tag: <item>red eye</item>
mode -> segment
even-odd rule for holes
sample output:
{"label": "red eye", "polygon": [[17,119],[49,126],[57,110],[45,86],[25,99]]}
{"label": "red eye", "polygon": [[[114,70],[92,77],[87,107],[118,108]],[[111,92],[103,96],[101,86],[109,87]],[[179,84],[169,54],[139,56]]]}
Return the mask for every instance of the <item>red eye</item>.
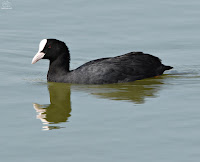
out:
{"label": "red eye", "polygon": [[51,45],[49,45],[48,48],[51,48]]}

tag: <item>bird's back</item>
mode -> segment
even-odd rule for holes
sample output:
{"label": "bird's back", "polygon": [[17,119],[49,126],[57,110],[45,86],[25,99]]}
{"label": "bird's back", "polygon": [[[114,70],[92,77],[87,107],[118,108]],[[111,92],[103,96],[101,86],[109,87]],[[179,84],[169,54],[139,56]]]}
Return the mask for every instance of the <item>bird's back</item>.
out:
{"label": "bird's back", "polygon": [[160,75],[167,69],[163,68],[165,67],[161,62],[161,60],[157,57],[153,56],[149,54],[145,54],[141,52],[132,52],[116,57],[104,58],[100,59],[91,61],[84,64],[78,68],[70,72],[70,74],[65,77],[65,82],[77,83],[82,84],[107,84],[111,83],[130,82],[136,80],[142,79],[155,76]]}

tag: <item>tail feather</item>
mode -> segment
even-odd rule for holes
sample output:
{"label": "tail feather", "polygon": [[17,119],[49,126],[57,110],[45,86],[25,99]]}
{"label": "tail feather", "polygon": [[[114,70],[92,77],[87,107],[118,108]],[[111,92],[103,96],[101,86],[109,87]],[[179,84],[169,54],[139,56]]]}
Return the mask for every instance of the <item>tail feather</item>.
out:
{"label": "tail feather", "polygon": [[159,67],[156,72],[156,77],[158,75],[162,75],[163,74],[165,70],[169,70],[173,68],[174,67],[168,66],[163,65]]}
{"label": "tail feather", "polygon": [[173,68],[172,66],[165,66],[164,64],[164,70],[169,70]]}

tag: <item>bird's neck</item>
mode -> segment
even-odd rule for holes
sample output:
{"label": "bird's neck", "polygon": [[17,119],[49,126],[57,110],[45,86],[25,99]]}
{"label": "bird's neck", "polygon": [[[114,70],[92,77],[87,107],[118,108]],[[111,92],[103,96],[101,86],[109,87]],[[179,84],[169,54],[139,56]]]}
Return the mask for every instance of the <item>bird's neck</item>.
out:
{"label": "bird's neck", "polygon": [[69,55],[63,54],[61,55],[57,58],[58,59],[51,61],[53,60],[50,60],[49,69],[47,76],[47,80],[50,81],[54,82],[58,82],[60,81],[56,79],[62,78],[62,76],[67,75],[65,74],[69,73],[70,60]]}

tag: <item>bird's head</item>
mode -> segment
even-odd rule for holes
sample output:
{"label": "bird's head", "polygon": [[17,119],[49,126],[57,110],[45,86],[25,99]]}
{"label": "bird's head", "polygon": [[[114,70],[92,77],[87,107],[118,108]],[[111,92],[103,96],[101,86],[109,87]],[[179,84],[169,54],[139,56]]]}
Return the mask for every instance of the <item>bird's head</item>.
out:
{"label": "bird's head", "polygon": [[64,42],[60,41],[56,39],[45,39],[41,40],[41,41],[39,45],[39,49],[35,56],[34,56],[32,60],[32,64],[33,64],[40,60],[41,59],[50,59],[48,60],[52,61],[56,60],[59,56],[68,54],[68,59],[69,57],[69,52],[67,47]]}

